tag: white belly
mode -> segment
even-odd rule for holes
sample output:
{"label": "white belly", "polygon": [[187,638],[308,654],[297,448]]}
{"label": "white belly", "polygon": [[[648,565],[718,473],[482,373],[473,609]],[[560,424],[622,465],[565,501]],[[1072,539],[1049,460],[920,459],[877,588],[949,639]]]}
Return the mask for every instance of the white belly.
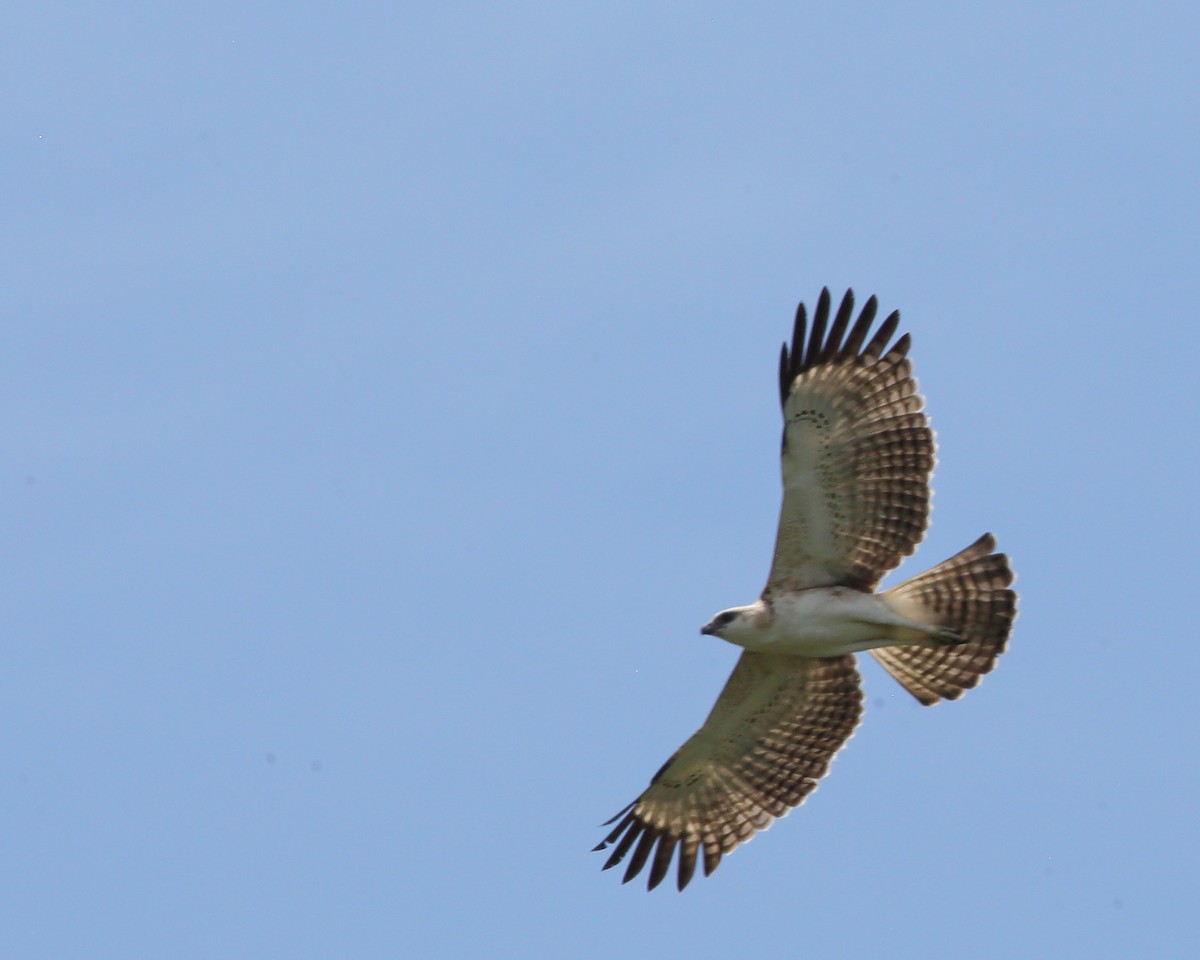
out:
{"label": "white belly", "polygon": [[755,639],[753,649],[818,657],[837,656],[881,646],[927,638],[928,632],[921,625],[891,609],[882,597],[843,587],[826,587],[773,597],[771,622]]}

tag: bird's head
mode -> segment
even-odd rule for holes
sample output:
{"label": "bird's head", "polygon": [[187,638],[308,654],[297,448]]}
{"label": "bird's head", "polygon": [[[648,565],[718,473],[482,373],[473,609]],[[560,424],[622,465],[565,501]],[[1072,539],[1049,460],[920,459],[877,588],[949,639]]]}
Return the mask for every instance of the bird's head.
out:
{"label": "bird's head", "polygon": [[760,637],[769,619],[769,611],[764,601],[760,600],[748,606],[736,607],[719,612],[700,630],[701,634],[715,636],[743,647],[753,646],[756,639]]}

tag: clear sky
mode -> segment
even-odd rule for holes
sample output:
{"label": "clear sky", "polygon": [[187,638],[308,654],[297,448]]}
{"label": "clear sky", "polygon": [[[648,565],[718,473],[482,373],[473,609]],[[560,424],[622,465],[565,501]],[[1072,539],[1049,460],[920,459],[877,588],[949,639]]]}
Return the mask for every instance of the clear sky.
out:
{"label": "clear sky", "polygon": [[[3,607],[0,649],[0,945],[9,958],[766,957],[1194,957],[1200,862],[1196,611],[1200,202],[1200,8],[1191,3],[227,3],[11,3],[0,14],[0,420]],[[600,873],[599,823],[631,800],[708,711],[737,651],[697,630],[716,610],[755,599],[767,572],[779,496],[776,356],[796,303],[827,285],[900,308],[940,446],[932,530],[905,574],[932,565],[991,529],[1018,571],[1022,613],[999,669],[962,701],[926,710],[868,662],[866,720],[811,801],[680,894]]]}

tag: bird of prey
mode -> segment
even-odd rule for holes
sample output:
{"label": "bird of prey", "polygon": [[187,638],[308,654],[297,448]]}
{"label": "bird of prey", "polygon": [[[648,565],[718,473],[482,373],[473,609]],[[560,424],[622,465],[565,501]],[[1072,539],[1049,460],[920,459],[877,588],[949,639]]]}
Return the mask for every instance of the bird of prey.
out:
{"label": "bird of prey", "polygon": [[959,697],[990,671],[1005,648],[1017,609],[1011,568],[989,533],[943,563],[890,589],[875,592],[883,576],[914,551],[927,526],[935,444],[907,355],[911,341],[907,334],[894,341],[900,314],[893,311],[872,334],[878,303],[871,296],[852,325],[855,297],[848,290],[832,320],[829,290],[820,294],[809,329],[803,302],[797,309],[791,345],[783,344],[778,377],[784,422],[782,452],[783,497],[773,561],[765,589],[755,603],[718,612],[700,631],[744,648],[705,724],[667,761],[638,798],[604,825],[616,824],[595,850],[613,847],[603,869],[628,861],[623,882],[629,882],[650,862],[649,890],[663,881],[677,852],[677,885],[681,891],[691,881],[701,852],[705,875],[711,874],[725,855],[804,801],[859,723],[863,701],[854,653],[868,650],[922,705]]}

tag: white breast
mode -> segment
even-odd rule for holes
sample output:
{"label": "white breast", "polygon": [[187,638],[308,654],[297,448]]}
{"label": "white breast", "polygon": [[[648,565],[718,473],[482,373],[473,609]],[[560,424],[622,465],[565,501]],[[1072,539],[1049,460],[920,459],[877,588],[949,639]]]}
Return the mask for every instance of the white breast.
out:
{"label": "white breast", "polygon": [[778,595],[772,598],[773,618],[754,645],[756,649],[810,656],[830,657],[895,643],[912,635],[914,626],[921,634],[920,625],[890,609],[883,597],[844,587],[823,587]]}

